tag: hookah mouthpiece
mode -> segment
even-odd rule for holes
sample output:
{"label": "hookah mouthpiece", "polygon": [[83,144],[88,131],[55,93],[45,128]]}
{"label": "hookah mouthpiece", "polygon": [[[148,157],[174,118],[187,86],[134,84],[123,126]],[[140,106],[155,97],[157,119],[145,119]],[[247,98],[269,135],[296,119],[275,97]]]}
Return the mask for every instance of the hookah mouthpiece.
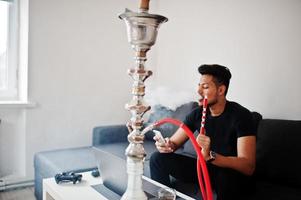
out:
{"label": "hookah mouthpiece", "polygon": [[202,114],[201,125],[200,134],[205,134],[205,127],[206,115],[207,109],[208,99],[206,95],[203,100],[203,107]]}

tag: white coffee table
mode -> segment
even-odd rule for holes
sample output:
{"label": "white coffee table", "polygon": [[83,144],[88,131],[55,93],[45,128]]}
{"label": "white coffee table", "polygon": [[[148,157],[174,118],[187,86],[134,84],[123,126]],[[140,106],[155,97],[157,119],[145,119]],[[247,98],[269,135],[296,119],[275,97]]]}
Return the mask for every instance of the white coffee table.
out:
{"label": "white coffee table", "polygon": [[[100,176],[96,178],[91,175],[91,172],[84,172],[86,173],[82,173],[83,177],[81,182],[74,184],[71,181],[70,183],[56,184],[54,178],[51,178],[43,179],[43,200],[82,200],[86,199],[91,200],[108,200],[107,198],[102,195],[90,186],[95,185],[102,184],[102,180]],[[148,178],[143,176],[143,178],[151,183],[160,187],[165,187],[165,186],[159,183]],[[178,196],[186,200],[194,200],[194,199],[186,195],[179,192],[176,192]]]}
{"label": "white coffee table", "polygon": [[86,173],[82,173],[83,177],[81,182],[74,184],[72,182],[60,184],[57,184],[54,179],[55,178],[51,178],[43,179],[43,200],[82,200],[86,199],[93,200],[106,200],[106,198],[104,197],[90,186],[100,184],[102,183],[102,179],[99,177],[96,178],[91,175],[91,172],[84,172]]}

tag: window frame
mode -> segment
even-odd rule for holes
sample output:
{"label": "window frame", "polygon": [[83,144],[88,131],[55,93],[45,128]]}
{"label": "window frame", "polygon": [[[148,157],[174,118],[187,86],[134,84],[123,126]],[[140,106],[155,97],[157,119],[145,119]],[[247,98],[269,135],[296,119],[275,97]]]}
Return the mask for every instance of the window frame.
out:
{"label": "window frame", "polygon": [[12,3],[10,10],[12,9],[9,15],[9,23],[14,23],[14,26],[9,25],[9,30],[10,32],[8,36],[9,37],[8,54],[8,63],[9,61],[8,70],[8,84],[6,90],[0,91],[0,104],[14,104],[18,103],[23,104],[28,102],[28,16],[29,0],[0,0],[1,1],[7,1]]}

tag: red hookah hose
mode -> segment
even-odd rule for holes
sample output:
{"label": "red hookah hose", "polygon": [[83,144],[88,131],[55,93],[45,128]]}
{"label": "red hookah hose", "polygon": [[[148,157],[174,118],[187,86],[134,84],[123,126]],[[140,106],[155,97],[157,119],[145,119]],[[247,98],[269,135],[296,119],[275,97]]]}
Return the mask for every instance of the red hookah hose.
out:
{"label": "red hookah hose", "polygon": [[203,197],[201,198],[206,200],[208,195],[207,196],[207,192],[205,190],[204,185],[204,181],[202,175],[201,162],[198,156],[197,161],[197,165],[196,163],[197,167],[198,176],[198,180],[200,187],[202,196]]}
{"label": "red hookah hose", "polygon": [[[210,180],[207,168],[206,163],[201,153],[201,151],[193,134],[189,128],[182,122],[178,120],[170,118],[166,118],[156,122],[154,125],[159,126],[165,123],[171,123],[178,126],[183,129],[191,141],[194,148],[196,152],[198,157],[197,161],[197,167],[198,179],[203,199],[206,200],[213,200],[212,191]],[[204,183],[205,181],[205,183],[206,191],[204,188]],[[202,170],[203,172],[203,178],[202,175]],[[203,180],[204,178],[204,182],[203,183]]]}

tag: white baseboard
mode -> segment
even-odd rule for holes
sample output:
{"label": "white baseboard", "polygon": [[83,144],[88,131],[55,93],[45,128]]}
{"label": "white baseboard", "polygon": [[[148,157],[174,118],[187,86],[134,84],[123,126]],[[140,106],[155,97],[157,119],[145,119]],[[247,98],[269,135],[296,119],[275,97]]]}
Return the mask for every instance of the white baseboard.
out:
{"label": "white baseboard", "polygon": [[34,184],[34,180],[31,178],[27,177],[23,177],[19,176],[20,177],[13,175],[7,175],[9,176],[1,177],[0,180],[0,191],[4,191],[10,189],[15,189],[25,187],[33,186]]}

